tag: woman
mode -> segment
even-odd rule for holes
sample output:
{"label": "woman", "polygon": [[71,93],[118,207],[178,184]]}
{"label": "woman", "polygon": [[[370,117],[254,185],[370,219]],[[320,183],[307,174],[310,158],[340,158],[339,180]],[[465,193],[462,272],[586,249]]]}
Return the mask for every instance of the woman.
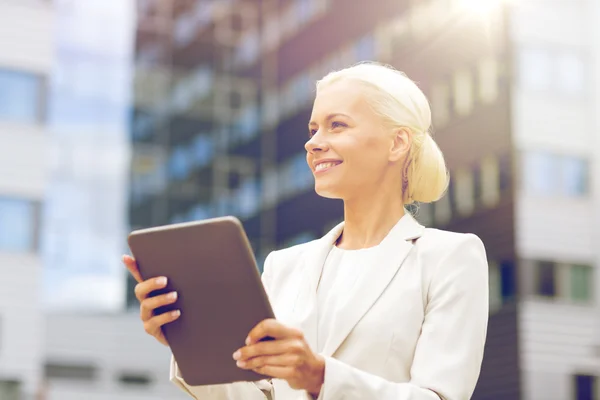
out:
{"label": "woman", "polygon": [[[426,98],[419,88],[402,73],[379,64],[361,64],[329,74],[318,83],[306,147],[308,164],[313,172],[318,195],[344,200],[344,221],[321,239],[271,253],[265,261],[263,281],[278,320],[260,322],[248,335],[246,346],[235,352],[232,360],[241,368],[251,369],[274,378],[269,381],[200,387],[186,385],[172,361],[172,380],[196,399],[232,399],[249,400],[271,398],[282,400],[314,398],[326,400],[402,399],[411,400],[463,400],[471,397],[479,375],[487,329],[488,301],[487,261],[483,244],[476,236],[424,228],[406,212],[404,206],[416,202],[434,202],[443,195],[448,185],[448,175],[442,154],[430,135],[431,112]],[[138,283],[136,290],[146,331],[166,344],[159,327],[175,319],[177,315],[152,316],[152,309],[174,301],[174,297],[147,298],[148,293],[163,286],[165,282],[149,281]],[[124,258],[128,268],[139,279],[134,259]],[[264,336],[275,337],[274,341],[258,342]]]}

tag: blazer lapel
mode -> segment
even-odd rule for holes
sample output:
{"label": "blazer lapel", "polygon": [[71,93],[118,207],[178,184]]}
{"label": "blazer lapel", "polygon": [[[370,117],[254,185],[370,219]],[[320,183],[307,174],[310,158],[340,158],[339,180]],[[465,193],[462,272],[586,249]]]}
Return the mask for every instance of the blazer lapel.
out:
{"label": "blazer lapel", "polygon": [[303,266],[304,270],[299,285],[299,292],[295,302],[293,312],[294,320],[298,326],[303,332],[307,341],[312,349],[316,351],[318,322],[317,317],[317,289],[324,264],[332,246],[340,235],[343,229],[344,223],[342,222],[335,227],[323,237],[309,244],[306,249],[303,255]]}
{"label": "blazer lapel", "polygon": [[[376,255],[370,265],[364,265],[366,269],[373,268],[376,272],[371,273],[366,270],[360,282],[346,304],[342,306],[336,315],[335,328],[329,335],[322,352],[326,356],[332,356],[357,324],[382,294],[394,277],[413,246],[413,240],[421,236],[424,228],[407,212],[398,222],[378,247]],[[321,269],[323,261],[315,259],[310,262],[322,261],[319,265]],[[314,321],[315,327],[315,338],[316,336],[316,321]]]}

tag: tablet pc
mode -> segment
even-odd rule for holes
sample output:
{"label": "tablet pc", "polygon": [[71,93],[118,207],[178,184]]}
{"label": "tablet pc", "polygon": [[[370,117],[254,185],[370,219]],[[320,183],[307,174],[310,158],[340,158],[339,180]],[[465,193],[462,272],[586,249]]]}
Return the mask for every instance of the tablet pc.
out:
{"label": "tablet pc", "polygon": [[195,222],[170,225],[133,231],[128,237],[128,244],[138,265],[140,274],[144,280],[159,276],[165,276],[169,279],[166,288],[150,294],[155,295],[177,291],[179,296],[175,303],[156,310],[157,314],[177,309],[182,310],[178,320],[163,325],[163,331],[183,377],[187,384],[195,386],[229,383],[239,381],[257,381],[267,377],[251,371],[239,369],[232,357],[233,352],[242,347],[250,330],[261,321],[274,315],[261,281],[255,258],[242,225],[236,217],[222,217]]}

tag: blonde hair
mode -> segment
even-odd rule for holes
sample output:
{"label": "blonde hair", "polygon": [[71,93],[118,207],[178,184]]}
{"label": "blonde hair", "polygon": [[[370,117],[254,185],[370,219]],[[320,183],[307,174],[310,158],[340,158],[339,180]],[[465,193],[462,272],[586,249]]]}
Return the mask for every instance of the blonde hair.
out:
{"label": "blonde hair", "polygon": [[442,152],[431,136],[431,111],[427,98],[417,85],[402,72],[397,70],[390,66],[369,62],[359,64],[337,71],[331,72],[317,82],[317,90],[321,87],[343,79],[350,79],[364,84],[371,89],[368,94],[367,100],[375,112],[383,118],[384,122],[392,128],[408,128],[411,133],[412,144],[403,169],[403,204],[410,204],[414,202],[431,203],[441,198],[446,191],[449,183],[449,175]]}

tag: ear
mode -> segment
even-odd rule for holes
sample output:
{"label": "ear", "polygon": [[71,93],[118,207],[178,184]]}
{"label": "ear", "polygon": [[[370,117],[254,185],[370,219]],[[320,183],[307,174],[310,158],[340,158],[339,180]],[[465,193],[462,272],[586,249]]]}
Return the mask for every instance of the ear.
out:
{"label": "ear", "polygon": [[409,151],[411,146],[412,136],[408,128],[402,127],[394,130],[392,138],[393,139],[389,154],[389,162],[396,162],[403,159],[407,155]]}

